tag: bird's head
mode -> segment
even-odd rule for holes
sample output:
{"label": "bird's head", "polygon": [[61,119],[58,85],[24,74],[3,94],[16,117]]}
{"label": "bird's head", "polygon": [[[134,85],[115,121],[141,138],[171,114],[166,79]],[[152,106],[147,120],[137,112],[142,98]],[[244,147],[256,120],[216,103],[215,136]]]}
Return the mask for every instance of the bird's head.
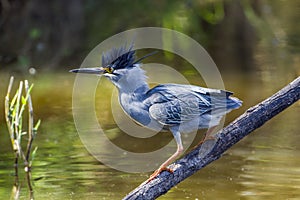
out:
{"label": "bird's head", "polygon": [[119,48],[114,48],[108,52],[102,54],[102,66],[98,67],[90,68],[84,68],[74,69],[70,70],[70,72],[77,73],[94,74],[107,77],[109,79],[114,83],[118,82],[121,78],[131,73],[133,69],[137,67],[138,66],[140,61],[145,58],[157,52],[155,52],[151,53],[137,60],[135,60],[135,50],[133,50],[133,45],[132,45],[128,48],[125,47],[127,46],[123,46]]}

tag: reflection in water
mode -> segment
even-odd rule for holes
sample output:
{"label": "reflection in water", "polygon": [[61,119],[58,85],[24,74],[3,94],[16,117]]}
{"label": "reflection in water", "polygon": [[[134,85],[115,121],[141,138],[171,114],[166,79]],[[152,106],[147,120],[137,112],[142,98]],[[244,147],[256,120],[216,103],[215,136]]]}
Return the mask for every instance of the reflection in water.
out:
{"label": "reflection in water", "polygon": [[31,172],[26,172],[25,175],[26,178],[25,183],[19,181],[19,176],[15,176],[15,180],[14,184],[12,188],[11,194],[11,198],[9,199],[20,199],[20,194],[22,189],[24,189],[24,185],[27,186],[28,198],[28,199],[33,200],[34,198],[34,191],[32,185],[31,176]]}

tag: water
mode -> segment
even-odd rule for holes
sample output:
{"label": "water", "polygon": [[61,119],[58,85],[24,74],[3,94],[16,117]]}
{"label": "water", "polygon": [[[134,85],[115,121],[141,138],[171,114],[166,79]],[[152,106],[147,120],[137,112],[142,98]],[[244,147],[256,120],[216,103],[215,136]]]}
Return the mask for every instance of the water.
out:
{"label": "water", "polygon": [[[35,84],[32,94],[35,112],[35,118],[41,118],[42,124],[34,145],[39,147],[33,166],[32,179],[35,199],[120,199],[137,186],[148,177],[150,173],[126,173],[114,170],[102,164],[91,156],[82,144],[75,128],[71,111],[73,75],[61,73],[42,75],[30,79]],[[178,185],[159,199],[300,199],[300,161],[299,157],[300,149],[298,141],[300,140],[299,129],[300,106],[298,102],[245,138],[227,152],[219,159]],[[275,92],[289,80],[289,76],[285,76],[280,83],[275,85],[256,76],[232,79],[232,75],[224,74],[223,79],[229,89],[235,91],[238,97],[244,100],[244,107],[230,113],[226,119],[227,123],[237,117],[249,107],[257,103]],[[11,198],[14,182],[13,157],[6,128],[1,114],[0,167],[0,199],[7,199]],[[21,186],[20,199],[28,199],[29,195],[24,176],[21,172],[20,181]],[[110,114],[106,120],[107,128],[113,125]],[[166,136],[158,137],[154,143],[159,142],[162,138],[169,141],[172,136]],[[153,142],[141,143],[147,149],[152,149]],[[123,145],[131,146],[133,141],[122,141]],[[103,88],[112,88],[109,83],[104,82]],[[115,138],[121,137],[119,129],[111,129],[117,131]],[[133,149],[138,150],[141,144],[137,144]],[[0,78],[8,81],[8,76],[6,75]],[[1,87],[1,91],[5,91],[6,86]]]}

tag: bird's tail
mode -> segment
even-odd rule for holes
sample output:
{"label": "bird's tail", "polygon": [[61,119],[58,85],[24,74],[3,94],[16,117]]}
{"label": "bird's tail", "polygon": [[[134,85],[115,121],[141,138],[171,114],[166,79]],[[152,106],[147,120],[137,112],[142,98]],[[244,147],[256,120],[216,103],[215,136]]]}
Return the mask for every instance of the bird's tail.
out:
{"label": "bird's tail", "polygon": [[227,109],[231,109],[230,110],[239,108],[242,104],[243,102],[237,98],[235,97],[228,97],[227,100],[226,105],[227,103]]}

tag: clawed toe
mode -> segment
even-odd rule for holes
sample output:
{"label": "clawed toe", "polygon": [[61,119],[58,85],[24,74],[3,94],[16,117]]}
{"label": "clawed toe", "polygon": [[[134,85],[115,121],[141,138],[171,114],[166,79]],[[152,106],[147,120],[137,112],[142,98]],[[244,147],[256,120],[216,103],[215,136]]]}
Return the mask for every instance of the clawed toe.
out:
{"label": "clawed toe", "polygon": [[165,167],[163,167],[158,169],[147,179],[146,183],[147,182],[148,183],[158,176],[162,171],[168,171],[169,173],[173,173],[173,170],[169,168]]}

